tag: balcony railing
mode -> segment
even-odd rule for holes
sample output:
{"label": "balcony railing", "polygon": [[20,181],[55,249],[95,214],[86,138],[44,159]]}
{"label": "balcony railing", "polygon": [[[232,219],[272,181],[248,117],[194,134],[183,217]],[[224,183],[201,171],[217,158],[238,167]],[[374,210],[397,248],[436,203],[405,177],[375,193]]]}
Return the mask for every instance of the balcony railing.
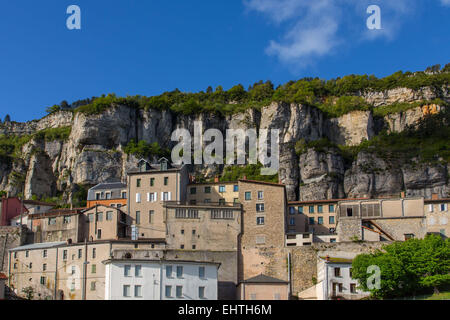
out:
{"label": "balcony railing", "polygon": [[178,201],[164,201],[163,204],[164,207],[186,208],[222,208],[239,209],[243,208],[241,203],[229,202],[196,202],[194,203]]}

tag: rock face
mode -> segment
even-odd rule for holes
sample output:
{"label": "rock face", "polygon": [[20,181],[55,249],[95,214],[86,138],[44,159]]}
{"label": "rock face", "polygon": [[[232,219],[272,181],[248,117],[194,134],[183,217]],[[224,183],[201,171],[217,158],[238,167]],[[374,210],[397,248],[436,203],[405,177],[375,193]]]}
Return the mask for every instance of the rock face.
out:
{"label": "rock face", "polygon": [[303,201],[318,200],[335,199],[339,199],[344,197],[343,183],[342,183],[345,172],[343,157],[335,150],[330,149],[324,152],[318,152],[313,149],[309,149],[307,152],[301,155],[299,163],[301,184],[300,189],[300,200]]}
{"label": "rock face", "polygon": [[445,86],[437,90],[429,87],[425,87],[420,89],[416,91],[408,88],[397,88],[381,92],[376,92],[372,91],[361,93],[360,94],[369,104],[375,107],[397,103],[412,102],[422,100],[433,100],[437,98],[442,98],[447,102],[449,98],[448,88]]}
{"label": "rock face", "polygon": [[328,120],[326,134],[329,139],[336,144],[353,146],[358,145],[364,140],[370,140],[375,135],[374,130],[374,123],[372,113],[369,111],[356,111],[346,114],[341,117]]}
{"label": "rock face", "polygon": [[[250,109],[244,112],[226,116],[211,114],[202,114],[190,116],[155,110],[144,111],[118,105],[112,106],[101,114],[87,115],[81,113],[59,112],[39,120],[26,123],[0,123],[0,134],[30,134],[43,129],[71,126],[72,130],[68,140],[43,141],[34,139],[22,147],[22,155],[11,163],[0,161],[0,190],[8,191],[12,195],[24,192],[26,197],[55,195],[56,192],[65,192],[67,198],[80,185],[90,186],[98,183],[118,180],[126,181],[126,172],[134,167],[139,159],[123,152],[124,146],[132,139],[158,143],[161,147],[172,148],[177,142],[170,141],[173,130],[180,128],[188,129],[193,134],[196,122],[200,122],[204,131],[211,128],[219,129],[225,137],[227,129],[280,129],[280,159],[279,180],[286,185],[288,201],[389,195],[405,191],[409,194],[430,197],[433,192],[448,197],[449,187],[449,165],[402,167],[394,166],[373,154],[362,152],[352,164],[345,163],[340,151],[332,148],[318,151],[311,148],[301,155],[295,153],[295,143],[302,139],[307,142],[327,138],[337,144],[349,146],[357,145],[365,139],[372,139],[378,130],[371,112],[356,111],[334,119],[327,119],[319,109],[301,104],[272,103],[260,110]],[[396,89],[381,93],[365,93],[361,95],[377,107],[395,102],[410,101],[435,98],[439,95],[428,87],[416,92],[406,89]],[[436,107],[425,106],[397,114],[393,114],[380,119],[391,132],[400,132]],[[223,171],[223,166],[194,166],[194,172],[211,178]],[[443,87],[440,98],[448,98],[448,91]]]}

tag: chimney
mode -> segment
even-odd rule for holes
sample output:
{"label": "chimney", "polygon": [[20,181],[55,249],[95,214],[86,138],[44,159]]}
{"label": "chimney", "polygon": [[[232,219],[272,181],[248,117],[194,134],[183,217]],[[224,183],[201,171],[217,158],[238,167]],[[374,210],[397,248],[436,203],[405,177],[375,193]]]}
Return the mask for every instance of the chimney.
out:
{"label": "chimney", "polygon": [[435,193],[433,193],[432,196],[432,200],[439,200],[439,195]]}
{"label": "chimney", "polygon": [[219,177],[217,176],[215,176],[214,181],[215,183],[219,183]]}

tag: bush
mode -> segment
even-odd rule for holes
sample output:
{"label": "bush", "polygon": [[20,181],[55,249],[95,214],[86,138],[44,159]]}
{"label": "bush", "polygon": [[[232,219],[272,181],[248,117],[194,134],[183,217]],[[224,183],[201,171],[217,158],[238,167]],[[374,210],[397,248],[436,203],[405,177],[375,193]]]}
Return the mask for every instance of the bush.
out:
{"label": "bush", "polygon": [[137,143],[133,138],[124,148],[124,152],[128,155],[132,154],[139,157],[148,158],[155,156],[161,157],[165,156],[167,157],[170,151],[166,149],[162,149],[157,142],[152,143],[150,144],[143,140],[142,140]]}
{"label": "bush", "polygon": [[236,165],[225,167],[222,177],[220,179],[221,182],[236,181],[245,177],[249,180],[263,181],[268,182],[273,182],[277,183],[279,182],[278,178],[278,174],[272,176],[260,175],[260,169],[263,168],[263,165],[258,163],[259,164],[253,165],[252,164],[245,166],[238,166]]}

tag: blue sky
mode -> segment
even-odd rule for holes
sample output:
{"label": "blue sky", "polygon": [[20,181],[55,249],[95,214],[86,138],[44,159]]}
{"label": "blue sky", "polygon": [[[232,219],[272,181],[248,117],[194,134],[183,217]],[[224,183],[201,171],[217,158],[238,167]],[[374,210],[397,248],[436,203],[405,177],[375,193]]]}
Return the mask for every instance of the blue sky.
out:
{"label": "blue sky", "polygon": [[[44,117],[46,108],[63,100],[72,101],[114,92],[118,95],[154,95],[177,88],[194,92],[221,85],[226,89],[240,82],[246,87],[260,80],[272,80],[276,85],[304,77],[317,77],[328,79],[353,73],[385,76],[399,70],[408,71],[424,70],[428,65],[449,63],[450,41],[450,0],[228,0],[153,1],[133,0],[16,0],[1,2],[0,8],[0,117],[10,114],[13,121],[24,121]],[[68,30],[66,26],[66,8],[73,3],[81,8],[81,30]],[[382,30],[367,30],[367,6],[377,4],[381,8]]]}

